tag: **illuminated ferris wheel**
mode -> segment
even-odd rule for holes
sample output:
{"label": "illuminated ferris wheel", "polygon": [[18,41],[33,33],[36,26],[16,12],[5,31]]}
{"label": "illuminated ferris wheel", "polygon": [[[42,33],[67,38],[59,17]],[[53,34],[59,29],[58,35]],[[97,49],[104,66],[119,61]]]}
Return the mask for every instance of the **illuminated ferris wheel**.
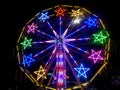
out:
{"label": "illuminated ferris wheel", "polygon": [[77,6],[65,5],[59,5],[51,8],[49,8],[38,13],[30,20],[29,20],[23,28],[17,42],[17,51],[18,60],[20,68],[33,83],[38,86],[46,88],[48,90],[74,90],[88,85],[97,75],[105,66],[109,57],[110,44],[110,40],[109,35],[105,27],[105,26],[100,18],[86,9],[82,7]]}

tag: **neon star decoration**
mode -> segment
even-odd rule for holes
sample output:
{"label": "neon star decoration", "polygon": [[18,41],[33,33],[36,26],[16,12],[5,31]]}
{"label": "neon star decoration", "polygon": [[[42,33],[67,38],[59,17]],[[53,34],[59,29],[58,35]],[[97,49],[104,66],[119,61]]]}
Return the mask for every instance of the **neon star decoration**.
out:
{"label": "neon star decoration", "polygon": [[38,26],[34,24],[34,21],[31,25],[27,25],[28,28],[27,33],[31,33],[29,32],[35,33],[36,29],[37,31]]}
{"label": "neon star decoration", "polygon": [[20,43],[23,47],[23,49],[27,49],[25,48],[30,47],[32,46],[31,43],[32,39],[28,39],[27,37],[24,37],[24,41],[21,43]]}
{"label": "neon star decoration", "polygon": [[38,18],[43,22],[45,22],[48,18],[49,20],[48,12],[44,12],[46,13],[41,13],[41,16]]}
{"label": "neon star decoration", "polygon": [[29,56],[25,55],[23,56],[23,60],[22,64],[25,65],[27,64],[28,67],[30,67],[31,63],[36,61],[35,60],[35,58],[34,60],[32,54],[28,55]]}
{"label": "neon star decoration", "polygon": [[39,70],[33,72],[37,75],[37,79],[38,81],[41,77],[42,78],[46,79],[46,75],[44,74],[46,74],[46,70],[41,66],[40,66]]}
{"label": "neon star decoration", "polygon": [[96,52],[97,51],[91,50],[92,53],[88,58],[93,60],[94,64],[97,63],[98,60],[104,60],[102,56],[100,56],[101,52],[101,50]]}
{"label": "neon star decoration", "polygon": [[86,73],[91,69],[89,68],[84,68],[83,64],[81,64],[80,67],[74,68],[77,72],[78,72],[77,77],[79,77],[83,76],[84,78],[88,78],[87,77]]}
{"label": "neon star decoration", "polygon": [[96,27],[97,27],[97,18],[94,18],[91,17],[87,18],[87,19],[84,23],[88,25],[89,28],[93,26]]}
{"label": "neon star decoration", "polygon": [[99,33],[95,34],[93,34],[94,38],[94,42],[97,42],[101,44],[104,44],[105,39],[109,36],[107,36],[103,35],[103,32],[101,30]]}
{"label": "neon star decoration", "polygon": [[56,10],[55,9],[56,15],[57,16],[64,16],[64,12],[67,10],[60,7]]}
{"label": "neon star decoration", "polygon": [[72,15],[70,15],[74,17],[77,18],[83,15],[83,12],[80,11],[80,9],[76,10],[72,10]]}

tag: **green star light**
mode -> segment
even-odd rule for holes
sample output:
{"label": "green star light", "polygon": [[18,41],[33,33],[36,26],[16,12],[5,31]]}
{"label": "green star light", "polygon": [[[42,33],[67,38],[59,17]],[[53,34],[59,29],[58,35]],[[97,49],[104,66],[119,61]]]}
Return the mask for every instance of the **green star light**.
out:
{"label": "green star light", "polygon": [[23,42],[21,43],[20,43],[23,47],[23,49],[27,49],[25,48],[30,47],[32,46],[31,43],[32,39],[27,39],[29,38],[25,37]]}
{"label": "green star light", "polygon": [[102,34],[104,33],[101,31],[99,33],[95,34],[93,34],[94,38],[94,42],[97,42],[101,44],[104,44],[105,40],[108,36]]}

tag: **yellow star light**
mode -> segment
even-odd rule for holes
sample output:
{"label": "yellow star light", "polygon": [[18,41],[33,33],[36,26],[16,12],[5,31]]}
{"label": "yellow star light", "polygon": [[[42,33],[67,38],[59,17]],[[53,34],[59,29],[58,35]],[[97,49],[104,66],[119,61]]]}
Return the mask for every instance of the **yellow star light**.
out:
{"label": "yellow star light", "polygon": [[46,75],[44,74],[46,74],[46,70],[41,66],[40,66],[39,70],[33,72],[37,75],[37,80],[38,80],[43,77],[44,78],[46,79]]}
{"label": "yellow star light", "polygon": [[80,11],[80,9],[76,10],[72,10],[72,15],[70,15],[76,18],[78,18],[78,17],[83,15],[83,12]]}

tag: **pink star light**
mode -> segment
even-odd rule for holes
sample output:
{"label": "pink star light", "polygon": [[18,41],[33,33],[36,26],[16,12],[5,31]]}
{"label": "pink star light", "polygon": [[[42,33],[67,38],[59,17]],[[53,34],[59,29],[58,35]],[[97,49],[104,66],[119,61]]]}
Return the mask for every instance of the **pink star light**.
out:
{"label": "pink star light", "polygon": [[101,52],[101,50],[97,52],[93,50],[91,50],[92,52],[92,54],[87,58],[92,59],[93,59],[94,64],[95,63],[99,60],[103,60],[103,58],[104,57],[100,56]]}
{"label": "pink star light", "polygon": [[39,27],[35,25],[34,22],[30,25],[27,25],[28,28],[27,33],[31,33],[29,32],[35,33],[35,30]]}

